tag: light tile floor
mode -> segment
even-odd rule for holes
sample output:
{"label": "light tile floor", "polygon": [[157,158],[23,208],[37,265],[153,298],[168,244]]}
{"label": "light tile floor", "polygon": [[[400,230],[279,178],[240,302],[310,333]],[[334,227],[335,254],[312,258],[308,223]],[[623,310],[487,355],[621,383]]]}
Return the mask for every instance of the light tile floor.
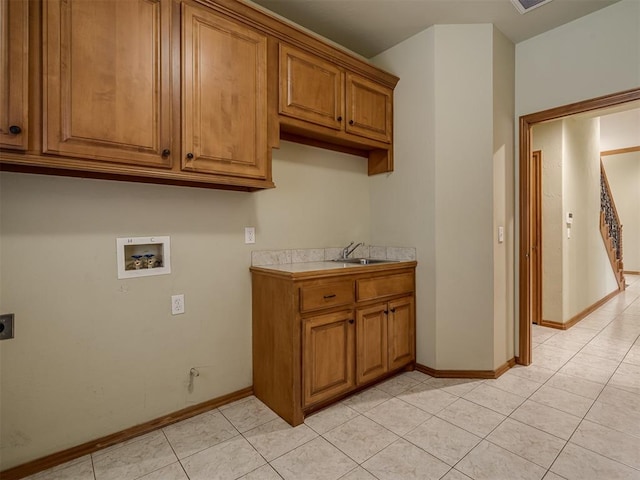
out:
{"label": "light tile floor", "polygon": [[219,479],[284,480],[391,480],[467,480],[566,479],[589,480],[640,479],[640,277],[628,276],[629,288],[568,331],[533,326],[533,365],[515,367],[496,380],[437,379],[417,372],[404,373],[308,418],[304,424],[293,429],[253,396],[29,477],[33,480],[207,480]]}

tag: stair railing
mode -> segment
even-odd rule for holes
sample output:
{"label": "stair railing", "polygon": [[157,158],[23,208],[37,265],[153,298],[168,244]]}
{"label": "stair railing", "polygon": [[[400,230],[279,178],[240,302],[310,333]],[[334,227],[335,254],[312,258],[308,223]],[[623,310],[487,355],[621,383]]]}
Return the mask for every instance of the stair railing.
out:
{"label": "stair railing", "polygon": [[622,226],[620,220],[610,188],[609,183],[603,165],[601,161],[601,210],[604,214],[604,220],[609,229],[609,236],[611,237],[615,251],[617,261],[621,261],[623,257],[622,242]]}

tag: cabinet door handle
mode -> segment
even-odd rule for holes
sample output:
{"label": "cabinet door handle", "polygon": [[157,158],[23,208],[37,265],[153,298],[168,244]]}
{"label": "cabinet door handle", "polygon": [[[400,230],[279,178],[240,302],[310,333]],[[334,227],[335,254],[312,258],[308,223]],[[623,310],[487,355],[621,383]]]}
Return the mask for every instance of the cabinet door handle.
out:
{"label": "cabinet door handle", "polygon": [[194,157],[193,153],[190,152],[186,154],[186,158],[190,160],[194,158]]}
{"label": "cabinet door handle", "polygon": [[164,149],[162,152],[162,157],[166,157],[165,158],[170,156],[171,152],[169,149]]}
{"label": "cabinet door handle", "polygon": [[343,118],[342,116],[338,116],[337,119],[338,122],[341,122]]}
{"label": "cabinet door handle", "polygon": [[395,313],[396,309],[394,308],[392,308],[391,311],[393,313]]}
{"label": "cabinet door handle", "polygon": [[9,132],[14,135],[20,134],[22,131],[21,127],[20,127],[16,125],[11,125],[9,128]]}
{"label": "cabinet door handle", "polygon": [[355,123],[353,119],[351,120],[349,120],[349,125],[354,125],[354,123]]}
{"label": "cabinet door handle", "polygon": [[350,319],[348,320],[349,324],[354,324],[355,320],[354,322],[354,319]]}
{"label": "cabinet door handle", "polygon": [[384,313],[385,315],[389,313],[389,311],[388,310],[384,310]]}
{"label": "cabinet door handle", "polygon": [[331,294],[327,295],[323,295],[325,296],[322,298],[326,299],[335,298],[336,296],[336,294]]}

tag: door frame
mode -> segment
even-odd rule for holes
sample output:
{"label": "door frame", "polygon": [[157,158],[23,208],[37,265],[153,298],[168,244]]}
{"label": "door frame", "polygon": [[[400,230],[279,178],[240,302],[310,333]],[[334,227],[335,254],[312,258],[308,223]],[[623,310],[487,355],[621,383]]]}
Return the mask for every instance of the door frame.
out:
{"label": "door frame", "polygon": [[531,237],[532,205],[531,181],[533,173],[531,130],[535,124],[561,118],[580,113],[618,106],[627,103],[640,100],[640,88],[629,90],[558,107],[523,116],[519,120],[519,241],[518,256],[519,280],[518,297],[519,353],[516,362],[523,365],[530,365],[532,358],[531,326],[532,316],[532,297],[531,293],[532,271],[536,267],[531,260],[533,242]]}
{"label": "door frame", "polygon": [[532,173],[530,178],[531,182],[530,201],[532,215],[531,218],[531,253],[530,257],[531,263],[531,275],[530,279],[531,283],[531,308],[532,322],[541,325],[542,319],[542,281],[543,279],[542,270],[542,168],[543,154],[541,150],[532,151],[531,160],[531,169]]}

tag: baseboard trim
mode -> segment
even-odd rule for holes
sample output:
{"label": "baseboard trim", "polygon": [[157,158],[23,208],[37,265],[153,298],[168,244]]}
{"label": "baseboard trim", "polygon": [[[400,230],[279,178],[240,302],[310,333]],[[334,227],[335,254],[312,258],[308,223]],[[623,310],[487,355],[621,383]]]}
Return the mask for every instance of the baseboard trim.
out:
{"label": "baseboard trim", "polygon": [[565,330],[569,328],[565,326],[565,324],[558,322],[546,320],[542,320],[537,324],[540,326],[557,329],[561,330]]}
{"label": "baseboard trim", "polygon": [[640,275],[640,271],[635,271],[625,270],[624,269],[623,274],[634,275]]}
{"label": "baseboard trim", "polygon": [[496,369],[494,370],[437,370],[420,364],[416,364],[416,370],[436,378],[459,378],[482,379],[497,379],[516,364],[516,358],[514,357]]}
{"label": "baseboard trim", "polygon": [[17,480],[105,448],[110,446],[136,437],[206,412],[240,399],[245,398],[253,394],[253,386],[218,397],[135,426],[85,443],[26,463],[0,472],[1,480]]}
{"label": "baseboard trim", "polygon": [[567,330],[573,326],[613,298],[624,290],[617,289],[597,302],[573,317],[564,323],[545,320],[541,320],[539,324],[541,326],[563,330]]}

